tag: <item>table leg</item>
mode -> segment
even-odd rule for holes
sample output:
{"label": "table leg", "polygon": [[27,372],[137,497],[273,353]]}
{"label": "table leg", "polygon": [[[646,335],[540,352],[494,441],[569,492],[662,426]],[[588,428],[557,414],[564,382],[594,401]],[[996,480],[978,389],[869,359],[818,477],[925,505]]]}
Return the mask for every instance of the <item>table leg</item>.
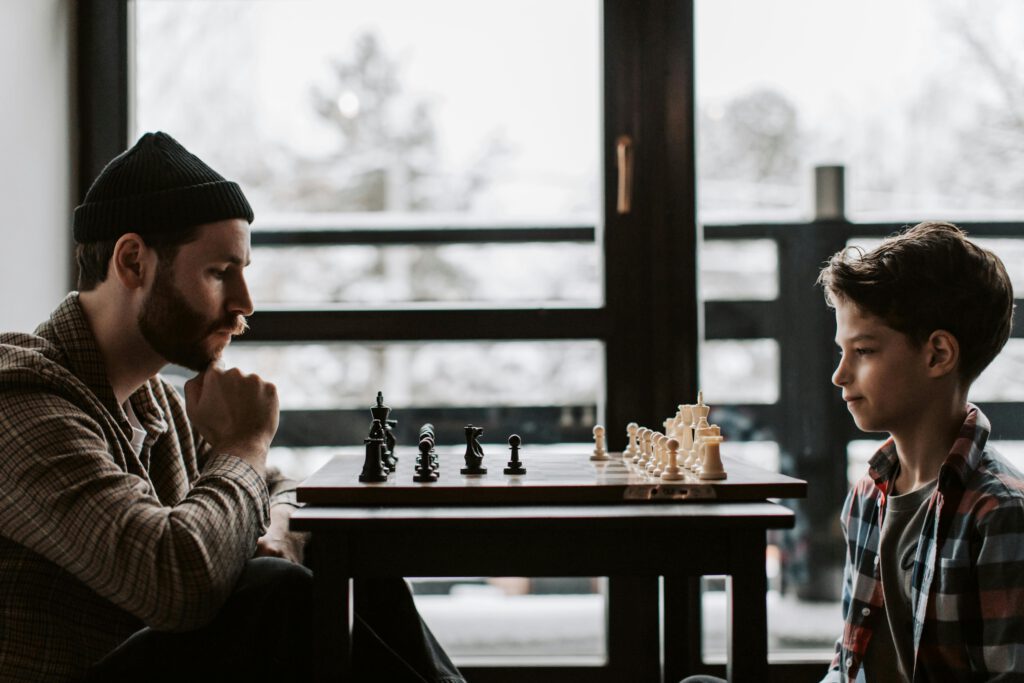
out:
{"label": "table leg", "polygon": [[688,676],[700,672],[702,665],[702,607],[700,587],[700,577],[688,576],[664,576],[664,633],[664,681],[674,683]]}
{"label": "table leg", "polygon": [[314,605],[314,664],[315,680],[319,683],[336,683],[350,680],[352,669],[352,640],[353,606],[351,586],[351,578],[346,575],[341,548],[343,544],[333,539],[320,538],[312,557]]}
{"label": "table leg", "polygon": [[729,681],[768,681],[767,646],[767,580],[765,570],[765,558],[766,548],[765,531],[737,532],[732,543],[731,561],[732,573],[729,579],[729,620],[727,638],[727,676]]}
{"label": "table leg", "polygon": [[653,576],[615,576],[608,579],[609,600],[608,609],[608,664],[611,680],[626,681],[633,683],[658,683],[661,679],[658,586],[658,578]]}

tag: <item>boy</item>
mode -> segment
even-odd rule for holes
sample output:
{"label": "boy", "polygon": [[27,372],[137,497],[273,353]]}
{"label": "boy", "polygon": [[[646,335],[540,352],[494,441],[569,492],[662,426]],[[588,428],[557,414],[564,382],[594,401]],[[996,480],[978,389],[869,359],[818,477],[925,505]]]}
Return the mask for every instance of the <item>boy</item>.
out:
{"label": "boy", "polygon": [[856,484],[843,506],[841,522],[847,544],[843,601],[844,628],[826,681],[959,681],[1024,679],[1024,479],[986,442],[991,430],[988,419],[967,398],[970,386],[1003,347],[1010,333],[1013,305],[1012,286],[1000,258],[970,242],[959,228],[946,222],[921,223],[868,252],[847,248],[834,255],[818,276],[828,302],[835,310],[841,360],[832,378],[860,430],[891,434],[871,460],[867,475]]}

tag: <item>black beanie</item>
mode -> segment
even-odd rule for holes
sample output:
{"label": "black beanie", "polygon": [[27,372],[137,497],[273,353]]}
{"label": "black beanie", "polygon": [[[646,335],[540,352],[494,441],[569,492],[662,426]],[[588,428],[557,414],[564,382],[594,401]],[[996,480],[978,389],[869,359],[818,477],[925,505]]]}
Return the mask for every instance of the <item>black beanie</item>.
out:
{"label": "black beanie", "polygon": [[146,134],[132,147],[109,162],[90,187],[82,204],[74,210],[73,233],[76,241],[82,243],[115,239],[128,232],[136,232],[142,235],[177,231],[200,224],[241,217],[251,223],[254,217],[253,211],[240,188],[235,182],[228,181],[187,150],[170,136],[162,132]]}

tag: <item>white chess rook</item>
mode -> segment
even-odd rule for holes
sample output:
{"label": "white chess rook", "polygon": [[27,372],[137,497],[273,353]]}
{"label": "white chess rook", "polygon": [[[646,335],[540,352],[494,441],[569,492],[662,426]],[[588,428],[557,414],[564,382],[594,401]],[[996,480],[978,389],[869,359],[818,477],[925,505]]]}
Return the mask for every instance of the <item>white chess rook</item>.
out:
{"label": "white chess rook", "polygon": [[722,435],[710,435],[705,437],[703,441],[704,459],[703,465],[700,474],[700,479],[715,480],[727,479],[727,475],[722,462],[720,452],[720,445],[723,441]]}

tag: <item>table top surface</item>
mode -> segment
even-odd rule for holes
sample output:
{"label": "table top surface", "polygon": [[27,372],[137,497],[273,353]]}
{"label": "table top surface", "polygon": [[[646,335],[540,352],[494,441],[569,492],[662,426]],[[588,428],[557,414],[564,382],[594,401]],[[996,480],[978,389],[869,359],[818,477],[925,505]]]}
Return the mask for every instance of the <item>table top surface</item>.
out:
{"label": "table top surface", "polygon": [[806,482],[745,463],[723,454],[727,478],[722,480],[704,480],[687,471],[682,481],[666,481],[651,475],[624,461],[621,453],[610,453],[608,461],[594,462],[589,459],[591,453],[530,455],[528,451],[521,457],[527,473],[520,475],[507,475],[502,472],[508,463],[496,458],[485,458],[486,475],[462,475],[459,470],[466,465],[459,453],[440,454],[439,480],[431,483],[413,482],[415,452],[403,456],[400,452],[397,470],[382,483],[362,483],[358,480],[363,464],[362,456],[336,456],[298,486],[298,501],[313,505],[342,506],[391,505],[532,505],[638,503],[688,501],[754,502],[772,498],[794,498],[807,496]]}

